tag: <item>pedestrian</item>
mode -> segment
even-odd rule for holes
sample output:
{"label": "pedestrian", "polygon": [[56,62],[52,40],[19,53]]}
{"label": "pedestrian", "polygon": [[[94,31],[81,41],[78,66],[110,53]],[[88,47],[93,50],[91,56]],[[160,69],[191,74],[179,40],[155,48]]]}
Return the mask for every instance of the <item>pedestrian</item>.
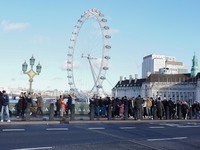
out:
{"label": "pedestrian", "polygon": [[142,108],[143,101],[143,97],[142,99],[140,95],[138,95],[138,98],[137,96],[134,102],[134,106],[136,111],[136,118],[134,119],[138,120],[141,120],[142,119],[143,107]]}
{"label": "pedestrian", "polygon": [[68,118],[69,112],[69,110],[71,114],[72,112],[72,96],[70,95],[69,94],[67,98],[66,109],[66,115]]}
{"label": "pedestrian", "polygon": [[182,114],[184,120],[187,120],[187,116],[189,111],[189,106],[187,102],[185,101],[183,101],[181,106],[181,110]]}
{"label": "pedestrian", "polygon": [[118,109],[119,107],[118,106],[119,102],[119,98],[118,97],[116,98],[112,97],[112,103],[111,101],[112,105],[112,117],[119,117],[119,113]]}
{"label": "pedestrian", "polygon": [[172,119],[173,118],[173,114],[174,108],[174,106],[175,108],[174,103],[171,98],[170,98],[167,105],[168,105],[169,111],[169,119]]}
{"label": "pedestrian", "polygon": [[[3,94],[0,90],[0,113],[2,109],[3,98]],[[1,114],[0,116],[1,118]]]}
{"label": "pedestrian", "polygon": [[133,102],[134,96],[133,98],[129,98],[128,101],[128,114],[130,118],[133,118],[134,114],[133,109],[133,104],[134,106]]}
{"label": "pedestrian", "polygon": [[148,116],[147,111],[147,100],[145,99],[142,104],[143,110],[143,118],[146,118],[147,114]]}
{"label": "pedestrian", "polygon": [[27,97],[26,95],[26,100],[27,104],[30,104],[28,105],[33,106],[32,98],[31,93],[28,93]]}
{"label": "pedestrian", "polygon": [[27,94],[22,92],[21,93],[18,103],[19,101],[19,105],[18,108],[20,112],[20,108],[21,110],[21,115],[23,119],[25,116],[25,112],[27,105],[26,98],[25,94]]}
{"label": "pedestrian", "polygon": [[39,114],[40,112],[40,115],[43,115],[42,107],[43,105],[43,100],[41,94],[39,93],[37,97],[37,109],[36,114]]}
{"label": "pedestrian", "polygon": [[94,99],[94,103],[95,115],[99,118],[100,113],[99,110],[100,112],[99,105],[99,100],[98,96],[93,95],[95,96],[93,97]]}
{"label": "pedestrian", "polygon": [[7,122],[12,122],[10,121],[9,106],[9,98],[5,90],[3,90],[3,97],[2,95],[3,99],[1,100],[3,100],[1,112],[1,122],[5,121],[4,120],[4,110],[6,112],[7,118]]}
{"label": "pedestrian", "polygon": [[19,116],[22,115],[22,101],[21,94],[19,98],[19,99],[15,106],[17,113],[17,119],[19,119]]}
{"label": "pedestrian", "polygon": [[62,119],[66,108],[66,104],[65,103],[62,95],[61,94],[59,98],[60,108],[60,116]]}
{"label": "pedestrian", "polygon": [[124,100],[123,99],[119,101],[121,102],[118,104],[119,110],[119,114],[120,118],[124,118]]}
{"label": "pedestrian", "polygon": [[160,97],[158,97],[156,105],[157,109],[157,115],[160,120],[164,119],[163,118],[164,112],[165,110],[162,102]]}
{"label": "pedestrian", "polygon": [[56,118],[59,114],[60,116],[60,103],[58,98],[55,103],[55,108],[54,106],[55,110],[55,116]]}
{"label": "pedestrian", "polygon": [[147,101],[147,105],[146,109],[147,113],[149,119],[152,119],[152,116],[151,118],[152,114],[151,110],[152,106],[152,99],[154,98],[149,98],[148,96]]}
{"label": "pedestrian", "polygon": [[103,101],[102,97],[99,97],[98,101],[99,109],[99,115],[103,117],[104,115],[105,117],[105,108],[104,99]]}

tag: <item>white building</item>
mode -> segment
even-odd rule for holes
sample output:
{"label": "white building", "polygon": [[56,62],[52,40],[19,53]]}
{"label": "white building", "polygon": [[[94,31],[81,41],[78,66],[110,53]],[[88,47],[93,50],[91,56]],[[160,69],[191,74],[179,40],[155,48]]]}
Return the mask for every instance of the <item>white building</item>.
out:
{"label": "white building", "polygon": [[114,97],[118,97],[120,98],[125,96],[130,97],[137,97],[139,94],[143,97],[153,97],[154,99],[158,97],[170,99],[170,97],[173,101],[182,100],[191,100],[191,102],[197,101],[200,102],[200,73],[199,73],[193,78],[190,73],[186,73],[188,74],[151,74],[148,78],[144,79],[126,79],[119,81],[116,85],[112,90],[113,95]]}
{"label": "white building", "polygon": [[184,66],[182,62],[177,62],[175,58],[176,57],[168,56],[161,55],[152,54],[144,57],[143,56],[142,69],[142,78],[145,78],[151,74],[151,73],[156,74],[158,73],[163,74],[178,74],[187,73],[188,71],[188,70],[184,68]]}
{"label": "white building", "polygon": [[[125,96],[130,97],[138,97],[136,96],[140,95],[143,97],[153,97],[154,99],[158,97],[169,99],[171,98],[173,101],[182,100],[188,100],[192,103],[196,101],[200,102],[200,72],[198,72],[198,61],[196,57],[197,56],[194,56],[192,62],[191,73],[173,74],[175,73],[152,73],[146,78],[139,79],[137,78],[133,79],[130,75],[129,79],[124,78],[124,80],[121,78],[112,90],[112,93],[114,97],[118,97],[120,98]],[[162,57],[152,56],[157,59],[151,61],[150,58],[146,58],[150,62],[155,62],[160,60],[160,65],[163,61],[164,57],[160,56]],[[147,64],[147,61],[143,62]]]}
{"label": "white building", "polygon": [[117,97],[121,98],[125,96],[130,97],[128,98],[133,97],[138,97],[136,96],[141,95],[143,81],[144,83],[146,79],[138,79],[136,74],[134,80],[131,75],[130,75],[128,79],[124,78],[124,81],[121,76],[120,79],[120,80],[112,90],[112,93],[113,97]]}

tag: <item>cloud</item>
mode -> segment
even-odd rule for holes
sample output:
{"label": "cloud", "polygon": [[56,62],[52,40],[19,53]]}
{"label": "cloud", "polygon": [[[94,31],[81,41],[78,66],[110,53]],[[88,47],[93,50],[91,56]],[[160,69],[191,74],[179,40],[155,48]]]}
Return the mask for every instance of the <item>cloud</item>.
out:
{"label": "cloud", "polygon": [[21,30],[23,30],[27,28],[28,24],[29,23],[11,23],[5,20],[4,20],[2,21],[1,22],[1,26],[2,26],[4,31]]}
{"label": "cloud", "polygon": [[47,40],[47,38],[46,37],[41,35],[36,35],[38,36],[34,36],[32,40],[32,42],[37,43],[41,43]]}
{"label": "cloud", "polygon": [[[80,68],[81,67],[81,63],[77,61],[74,61],[73,64],[73,68],[76,69]],[[67,70],[67,66],[68,66],[67,60],[62,64],[61,69],[61,70],[66,71]]]}

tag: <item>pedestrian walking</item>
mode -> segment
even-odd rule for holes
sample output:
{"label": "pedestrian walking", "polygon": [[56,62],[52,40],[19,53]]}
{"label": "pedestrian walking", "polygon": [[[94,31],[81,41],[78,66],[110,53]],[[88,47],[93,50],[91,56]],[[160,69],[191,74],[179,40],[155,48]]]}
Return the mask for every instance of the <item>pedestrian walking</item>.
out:
{"label": "pedestrian walking", "polygon": [[36,114],[44,115],[43,114],[42,108],[43,104],[43,100],[41,94],[39,93],[37,97],[37,109]]}
{"label": "pedestrian walking", "polygon": [[4,120],[4,110],[6,112],[7,120],[7,122],[12,122],[10,121],[9,106],[9,98],[5,90],[3,90],[3,94],[2,99],[3,97],[2,101],[3,100],[2,104],[1,115],[1,122],[5,121]]}

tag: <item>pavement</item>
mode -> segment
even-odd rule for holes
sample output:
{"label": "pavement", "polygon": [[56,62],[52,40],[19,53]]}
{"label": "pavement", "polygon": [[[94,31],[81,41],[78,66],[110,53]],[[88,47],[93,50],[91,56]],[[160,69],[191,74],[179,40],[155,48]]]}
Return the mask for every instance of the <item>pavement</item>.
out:
{"label": "pavement", "polygon": [[200,122],[200,119],[181,120],[175,119],[177,120],[151,120],[146,118],[141,120],[136,120],[132,118],[130,118],[127,120],[125,120],[121,118],[113,118],[110,120],[107,119],[109,118],[94,118],[94,120],[90,120],[89,116],[87,115],[75,115],[75,116],[74,120],[69,120],[71,119],[66,117],[62,118],[58,117],[54,117],[53,120],[49,120],[49,116],[46,115],[44,116],[31,117],[30,120],[26,120],[21,118],[17,118],[16,116],[12,116],[11,118],[11,122],[7,122],[6,119],[4,122],[0,122],[0,126],[3,125],[41,125],[60,124],[79,124],[98,123],[104,123],[108,124],[115,123],[142,123],[149,122],[147,123],[160,122]]}

